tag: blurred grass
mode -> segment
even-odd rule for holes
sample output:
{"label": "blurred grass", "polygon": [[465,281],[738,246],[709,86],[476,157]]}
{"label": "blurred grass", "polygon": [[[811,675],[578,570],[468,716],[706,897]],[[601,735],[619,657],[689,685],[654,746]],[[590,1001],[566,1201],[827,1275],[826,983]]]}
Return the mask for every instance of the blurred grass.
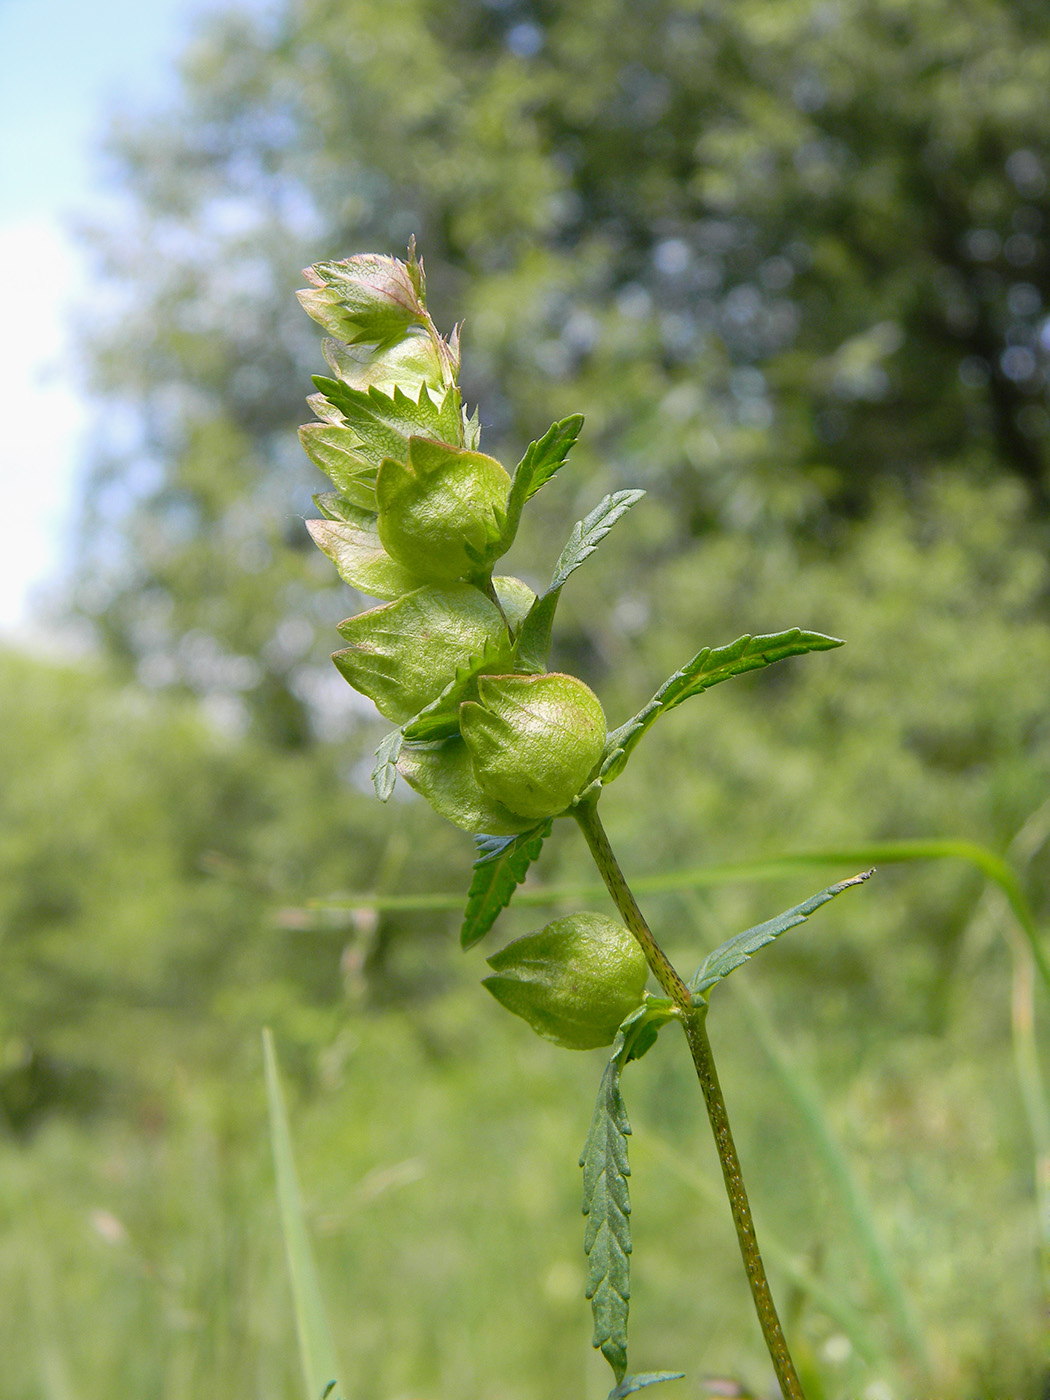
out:
{"label": "blurred grass", "polygon": [[[380,808],[354,787],[367,733],[349,743],[342,775],[330,756],[276,755],[214,729],[193,706],[116,685],[99,671],[0,657],[0,722],[9,738],[0,817],[0,1098],[8,1118],[0,1136],[0,1346],[3,1400],[109,1400],[115,1395],[300,1400],[303,1388],[268,1145],[258,1032],[270,1023],[283,1069],[302,1198],[348,1400],[563,1400],[567,1393],[603,1400],[609,1382],[589,1351],[577,1161],[603,1058],[540,1043],[480,992],[481,958],[460,955],[455,935],[471,844],[408,799]],[[773,1277],[795,1340],[828,1400],[996,1400],[1037,1395],[1046,1342],[1038,1199],[1046,1200],[1045,1110],[1039,1073],[1049,1014],[1015,911],[969,859],[886,862],[862,900],[824,912],[739,974],[775,1031],[779,1072],[758,1027],[727,993],[714,1004],[710,1028]],[[813,893],[806,866],[766,865],[764,882],[710,883],[753,853],[803,845],[856,856],[880,845],[908,857],[948,833],[1011,864],[1038,928],[1050,908],[1045,838],[1050,746],[1046,699],[1050,636],[1040,613],[1048,562],[1014,533],[1012,497],[945,484],[923,525],[891,498],[847,561],[802,559],[776,546],[761,557],[714,537],[689,559],[669,558],[646,583],[661,612],[661,629],[613,640],[601,698],[615,721],[700,644],[798,621],[851,639],[844,650],[725,688],[659,725],[604,803],[611,838],[670,954],[688,971],[713,942]],[[685,1369],[694,1394],[702,1375],[735,1375],[760,1395],[769,1383],[702,1110],[682,1047],[668,1034],[625,1078],[635,1180],[632,1367]],[[786,1089],[811,1091],[932,1358],[924,1386],[819,1140]],[[503,942],[535,925],[537,904],[593,885],[577,840],[558,831],[494,937]],[[401,908],[309,909],[332,891],[369,888]],[[568,608],[600,613],[601,561]],[[418,910],[436,889],[443,907]]]}
{"label": "blurred grass", "polygon": [[300,1357],[305,1385],[305,1400],[320,1400],[337,1386],[338,1367],[305,1219],[286,1110],[271,1031],[263,1031],[264,1064],[271,1142],[275,1168],[277,1199],[294,1303]]}
{"label": "blurred grass", "polygon": [[[329,1058],[322,1087],[301,1101],[291,1120],[324,1293],[348,1367],[345,1395],[560,1396],[583,1388],[588,1356],[576,1159],[602,1056],[571,1056],[532,1038],[483,1002],[469,972],[411,1015],[395,1008],[357,1019]],[[48,1306],[47,1337],[81,1396],[104,1396],[117,1376],[128,1390],[179,1400],[204,1393],[299,1397],[295,1333],[267,1154],[261,1085],[181,1082],[164,1126],[104,1126],[90,1136],[60,1121],[44,1126],[28,1150],[7,1143],[0,1152],[3,1227],[0,1274],[10,1304],[0,1320],[0,1351],[9,1358],[4,1393],[16,1400],[40,1394],[37,1365],[23,1356],[27,1262],[44,1254],[57,1285]],[[914,1037],[830,1095],[826,1110],[865,1189],[935,1351],[935,1394],[968,1395],[990,1331],[1000,1340],[996,1385],[1019,1385],[1037,1352],[1041,1324],[1019,1110],[1002,1091],[1011,1066],[1008,1037],[983,1043],[980,1061],[958,1055],[963,1027],[942,1044]],[[680,1366],[691,1376],[741,1373],[761,1389],[765,1369],[749,1316],[713,1153],[680,1047],[667,1035],[624,1083],[632,1119],[636,1248],[632,1354],[638,1367]],[[712,1020],[760,1218],[782,1242],[769,1261],[781,1296],[801,1284],[797,1334],[819,1360],[828,1395],[853,1396],[880,1376],[904,1396],[908,1368],[879,1295],[864,1276],[858,1242],[793,1111],[785,1111],[750,1029],[718,1006]]]}

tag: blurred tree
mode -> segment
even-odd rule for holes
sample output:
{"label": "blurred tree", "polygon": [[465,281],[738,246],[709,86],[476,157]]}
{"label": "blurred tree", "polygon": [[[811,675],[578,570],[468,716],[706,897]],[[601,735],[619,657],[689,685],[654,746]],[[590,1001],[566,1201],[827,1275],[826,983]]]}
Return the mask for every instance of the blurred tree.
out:
{"label": "blurred tree", "polygon": [[96,463],[85,518],[81,600],[112,648],[148,680],[237,696],[273,742],[296,747],[332,718],[323,654],[344,604],[327,586],[292,512],[306,513],[318,479],[293,440],[310,372],[321,367],[315,335],[291,296],[300,264],[365,248],[399,251],[414,231],[426,256],[438,322],[466,312],[465,387],[481,403],[488,448],[511,455],[559,413],[582,408],[589,417],[579,465],[616,483],[643,481],[671,506],[663,534],[644,546],[664,552],[718,522],[761,538],[804,524],[810,537],[869,508],[873,483],[889,474],[914,488],[932,467],[1017,477],[1036,516],[1047,515],[1050,144],[1050,17],[1044,7],[1004,0],[742,0],[588,0],[570,7],[524,0],[304,0],[265,17],[220,17],[185,57],[183,92],[172,110],[123,126],[111,147],[128,215],[98,237],[116,299],[92,329],[93,378],[110,432]]}
{"label": "blurred tree", "polygon": [[[230,735],[220,712],[117,683],[97,668],[57,666],[0,652],[0,728],[4,735],[4,777],[0,816],[0,1128],[29,1129],[48,1109],[165,1101],[180,1065],[233,1072],[238,1054],[257,1072],[257,1026],[272,1021],[293,1044],[327,1043],[386,957],[391,939],[410,917],[338,914],[304,920],[302,905],[317,890],[375,885],[407,891],[434,888],[438,863],[464,877],[469,852],[438,832],[429,843],[436,862],[404,868],[417,821],[428,817],[421,803],[404,812],[397,830],[374,822],[374,800],[348,786],[331,755],[286,754]],[[431,916],[420,932],[422,949],[450,941],[445,920]],[[387,969],[387,988],[412,971],[396,966]],[[353,743],[340,745],[343,761],[360,756]],[[428,985],[441,983],[430,968]]]}

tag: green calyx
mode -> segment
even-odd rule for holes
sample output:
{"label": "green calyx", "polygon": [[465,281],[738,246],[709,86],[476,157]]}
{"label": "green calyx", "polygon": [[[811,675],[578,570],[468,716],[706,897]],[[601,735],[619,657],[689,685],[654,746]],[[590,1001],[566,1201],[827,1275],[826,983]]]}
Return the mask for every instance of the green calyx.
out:
{"label": "green calyx", "polygon": [[[376,516],[353,506],[344,499],[337,503],[341,518],[306,521],[306,525],[317,546],[335,565],[342,579],[353,588],[371,597],[387,600],[396,599],[422,586],[427,580],[390,557],[384,549],[377,530]],[[336,503],[326,503],[333,512]]]}
{"label": "green calyx", "polygon": [[521,937],[487,960],[494,973],[482,983],[505,1008],[527,1021],[534,1031],[564,1047],[584,1050],[611,1044],[622,1022],[642,1002],[649,969],[635,938],[620,923],[597,913],[580,913],[552,922],[540,931]]}
{"label": "green calyx", "polygon": [[481,453],[414,436],[409,439],[406,463],[387,457],[380,466],[376,480],[379,536],[389,556],[436,582],[481,576],[497,555],[511,479],[498,461]]}
{"label": "green calyx", "polygon": [[502,655],[504,666],[509,659],[511,643],[504,617],[497,606],[479,590],[467,584],[454,584],[441,588],[427,585],[383,606],[367,611],[339,624],[339,631],[350,646],[333,654],[333,662],[350,685],[373,700],[380,713],[400,724],[408,720],[437,698],[472,657],[486,651]]}
{"label": "green calyx", "polygon": [[483,676],[478,680],[478,701],[466,701],[460,707],[460,727],[479,787],[490,797],[524,816],[537,819],[562,813],[589,780],[600,760],[606,736],[605,716],[598,698],[581,680],[558,672],[538,675]]}
{"label": "green calyx", "polygon": [[482,790],[475,777],[470,755],[462,738],[456,736],[437,742],[403,747],[397,765],[398,772],[413,789],[426,799],[438,814],[469,833],[499,836],[511,836],[527,830],[535,824],[532,818],[514,812]]}

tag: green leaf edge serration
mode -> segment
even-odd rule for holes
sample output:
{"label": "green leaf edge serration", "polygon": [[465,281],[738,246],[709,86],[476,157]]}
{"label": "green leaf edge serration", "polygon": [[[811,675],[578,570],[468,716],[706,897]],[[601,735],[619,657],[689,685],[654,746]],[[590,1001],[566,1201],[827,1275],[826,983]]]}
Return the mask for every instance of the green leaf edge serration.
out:
{"label": "green leaf edge serration", "polygon": [[479,836],[475,838],[478,852],[474,865],[460,937],[462,948],[466,951],[475,945],[489,932],[502,909],[510,902],[516,888],[524,879],[529,867],[538,856],[545,840],[552,828],[552,818],[546,818],[524,832],[508,837]]}
{"label": "green leaf edge serration", "polygon": [[608,735],[601,768],[603,783],[611,782],[621,774],[632,751],[644,734],[659,717],[692,696],[728,679],[797,655],[836,648],[844,644],[843,640],[795,627],[780,633],[754,636],[747,634],[720,648],[705,647],[663,684],[644,708]]}
{"label": "green leaf edge serration", "polygon": [[[627,1324],[629,1311],[631,1234],[630,1227],[629,1165],[627,1143],[631,1129],[618,1083],[626,1052],[625,1029],[621,1028],[602,1078],[594,1113],[580,1161],[584,1176],[583,1212],[587,1218],[584,1247],[589,1263],[586,1294],[591,1303],[594,1322],[593,1345],[602,1351],[619,1384],[625,1379],[627,1360]],[[635,1021],[633,1015],[624,1026]]]}
{"label": "green leaf edge serration", "polygon": [[721,944],[707,956],[687,985],[697,1000],[705,1000],[711,988],[749,960],[755,953],[790,929],[806,921],[812,913],[846,889],[866,882],[876,871],[871,869],[830,886],[796,906],[763,923],[738,934]]}

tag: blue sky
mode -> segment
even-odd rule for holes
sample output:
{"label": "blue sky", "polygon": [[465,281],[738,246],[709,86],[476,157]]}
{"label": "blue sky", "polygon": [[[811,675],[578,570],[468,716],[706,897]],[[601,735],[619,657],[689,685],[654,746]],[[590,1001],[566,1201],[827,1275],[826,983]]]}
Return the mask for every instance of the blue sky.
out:
{"label": "blue sky", "polygon": [[193,0],[4,0],[0,0],[0,424],[0,637],[33,638],[28,611],[33,589],[57,570],[68,540],[78,467],[87,426],[87,413],[68,368],[59,376],[58,365],[68,358],[67,311],[87,287],[87,273],[69,229],[76,216],[97,212],[108,200],[97,149],[108,113],[119,107],[145,108],[164,101],[175,89],[175,62],[199,15],[218,6]]}

